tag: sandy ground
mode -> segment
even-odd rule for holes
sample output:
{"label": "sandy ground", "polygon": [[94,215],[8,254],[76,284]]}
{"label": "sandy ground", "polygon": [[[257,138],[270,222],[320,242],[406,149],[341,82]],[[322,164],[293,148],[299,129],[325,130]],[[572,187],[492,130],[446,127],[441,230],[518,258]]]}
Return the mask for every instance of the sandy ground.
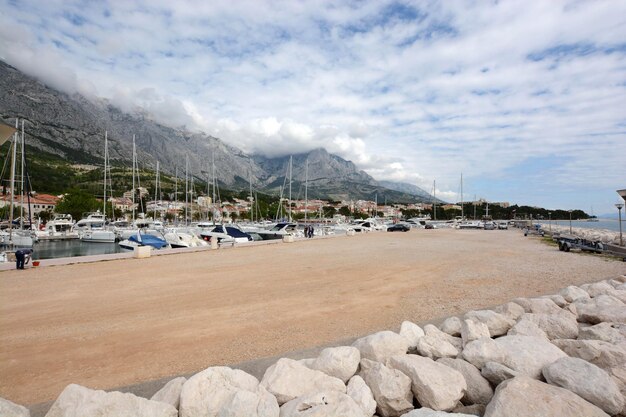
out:
{"label": "sandy ground", "polygon": [[518,231],[417,230],[406,233],[372,233],[366,235],[176,255],[0,272],[0,396],[25,405],[53,400],[69,382],[104,389],[200,370],[217,364],[231,364],[363,335],[382,329],[397,329],[403,320],[423,321],[502,303],[516,297],[548,294],[570,284],[580,284],[626,273],[626,264],[601,257],[562,252]]}

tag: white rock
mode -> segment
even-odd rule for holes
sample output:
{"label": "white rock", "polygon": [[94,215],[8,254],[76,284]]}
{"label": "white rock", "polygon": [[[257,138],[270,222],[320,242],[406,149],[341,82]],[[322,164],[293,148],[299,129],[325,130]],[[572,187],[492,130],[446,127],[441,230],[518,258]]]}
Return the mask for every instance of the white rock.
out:
{"label": "white rock", "polygon": [[466,319],[462,321],[461,330],[461,335],[464,347],[470,342],[479,339],[483,337],[489,338],[491,337],[488,326],[484,323]]}
{"label": "white rock", "polygon": [[505,352],[505,359],[501,363],[520,373],[536,379],[541,378],[541,372],[544,367],[563,357],[567,356],[564,352],[554,345],[542,338],[526,336],[505,336],[495,340],[495,343]]}
{"label": "white rock", "polygon": [[184,384],[181,392],[179,410],[180,417],[218,417],[234,416],[238,413],[245,411],[247,416],[254,417],[276,417],[279,413],[278,403],[275,398],[262,387],[254,376],[248,374],[243,371],[226,367],[210,367],[190,377]]}
{"label": "white rock", "polygon": [[443,357],[455,357],[459,354],[459,350],[456,348],[446,340],[433,335],[426,335],[419,339],[416,348],[417,351],[420,355],[435,359]]}
{"label": "white rock", "polygon": [[156,401],[160,401],[171,405],[177,409],[179,408],[180,396],[182,389],[183,384],[186,382],[186,378],[182,377],[178,377],[171,380],[160,390],[151,397],[151,400]]}
{"label": "white rock", "polygon": [[561,310],[559,306],[555,304],[552,300],[544,298],[517,298],[512,301],[522,306],[526,313],[547,314],[556,314]]}
{"label": "white rock", "polygon": [[566,417],[609,417],[602,410],[586,401],[570,391],[557,387],[523,376],[518,376],[499,385],[492,400],[487,406],[484,417]]}
{"label": "white rock", "polygon": [[578,321],[593,324],[597,324],[603,322],[621,323],[626,324],[626,308],[623,302],[612,296],[603,294],[586,301],[582,300],[579,300],[573,303],[578,314]]}
{"label": "white rock", "polygon": [[412,383],[410,378],[406,375],[398,370],[389,368],[381,363],[362,358],[360,365],[361,369],[359,374],[370,388],[377,404],[377,411],[383,417],[387,417],[398,416],[414,408],[413,407],[412,401],[413,397],[411,390]]}
{"label": "white rock", "polygon": [[461,354],[462,358],[480,369],[488,362],[493,362],[502,363],[505,361],[506,353],[493,339],[487,338],[482,338],[471,342],[466,345]]}
{"label": "white rock", "polygon": [[307,358],[303,359],[297,360],[297,362],[305,366],[310,369],[311,369],[317,358]]}
{"label": "white rock", "polygon": [[384,362],[390,357],[395,355],[404,354],[408,351],[409,343],[406,338],[396,333],[389,331],[383,331],[358,339],[351,345],[357,348],[360,352],[362,358],[380,362]]}
{"label": "white rock", "polygon": [[[548,340],[548,336],[539,326],[529,319],[525,318],[526,319],[520,319],[509,331],[506,335],[518,335],[538,337],[543,338]],[[524,313],[527,314],[532,314],[530,313]]]}
{"label": "white rock", "polygon": [[459,413],[451,413],[440,411],[436,411],[426,407],[422,407],[424,408],[416,409],[410,412],[402,415],[401,417],[475,417],[475,415],[471,415]]}
{"label": "white rock", "polygon": [[590,295],[582,289],[576,286],[569,286],[559,291],[559,295],[563,296],[566,301],[571,303],[579,299],[589,299]]}
{"label": "white rock", "polygon": [[[337,391],[320,391],[322,392],[311,393],[301,396],[286,403],[280,408],[280,417],[325,417],[330,416],[353,417],[365,417],[364,412],[350,396]],[[238,414],[242,417],[247,416],[246,414]]]}
{"label": "white rock", "polygon": [[464,319],[468,320],[472,320],[486,324],[489,329],[490,335],[494,337],[496,336],[505,335],[514,324],[513,320],[509,319],[503,315],[491,310],[479,310],[477,311],[470,311],[464,315]]}
{"label": "white rock", "polygon": [[620,347],[607,342],[595,340],[576,340],[562,339],[560,340],[553,340],[552,343],[564,351],[567,355],[585,360],[607,371],[614,367],[621,366],[626,366],[626,350]]}
{"label": "white rock", "polygon": [[457,317],[452,316],[446,319],[440,326],[440,330],[452,336],[457,337],[461,335],[461,320]]}
{"label": "white rock", "polygon": [[465,379],[461,373],[445,365],[435,362],[431,359],[415,355],[399,355],[392,357],[389,361],[389,366],[400,371],[411,378],[413,395],[414,394],[422,406],[431,408],[435,410],[451,410],[463,396],[467,388]]}
{"label": "white rock", "polygon": [[498,306],[494,309],[494,311],[503,315],[511,320],[516,321],[521,315],[525,313],[525,309],[517,303],[509,302],[508,303]]}
{"label": "white rock", "polygon": [[431,324],[429,324],[424,327],[425,336],[429,336],[434,337],[441,340],[445,340],[456,348],[460,351],[463,347],[462,339],[460,337],[456,337],[442,331],[438,328]]}
{"label": "white rock", "polygon": [[552,300],[557,306],[561,308],[565,307],[568,303],[562,295],[558,294],[554,295],[546,295],[538,298],[546,298]]}
{"label": "white rock", "polygon": [[459,359],[442,358],[436,362],[450,367],[461,373],[466,381],[467,389],[465,394],[461,401],[466,405],[479,404],[488,404],[494,393],[490,385],[489,381],[482,376],[480,371],[473,365],[466,361]]}
{"label": "white rock", "polygon": [[604,281],[603,281],[595,283],[591,284],[590,284],[586,290],[588,294],[592,297],[596,297],[603,294],[607,294],[609,291],[613,291],[614,287],[608,283]]}
{"label": "white rock", "polygon": [[606,295],[608,295],[614,297],[618,299],[624,303],[626,303],[626,290],[622,290],[612,289],[614,290],[607,291]]}
{"label": "white rock", "polygon": [[110,416],[155,417],[178,417],[178,412],[172,405],[139,397],[129,393],[113,392],[107,392],[99,390],[94,390],[75,384],[69,384],[62,392],[48,411],[45,417],[106,417]]}
{"label": "white rock", "polygon": [[328,375],[340,379],[345,383],[356,373],[360,360],[360,353],[357,348],[349,346],[343,346],[323,349],[320,354],[309,367],[312,369],[323,372]]}
{"label": "white rock", "polygon": [[370,417],[375,414],[377,404],[374,398],[371,390],[361,376],[355,375],[349,381],[347,387],[347,395],[351,397],[361,408],[366,416]]}
{"label": "white rock", "polygon": [[399,334],[407,339],[409,345],[409,349],[415,349],[417,345],[417,341],[424,336],[424,332],[421,327],[409,321],[404,321],[401,325],[400,332]]}
{"label": "white rock", "polygon": [[622,348],[626,348],[626,325],[622,324],[604,323],[600,323],[595,325],[582,328],[580,328],[578,338],[580,340],[599,340],[622,346]]}
{"label": "white rock", "polygon": [[486,406],[482,404],[464,405],[460,404],[451,411],[454,413],[462,415],[479,416],[479,417],[483,416],[485,412]]}
{"label": "white rock", "polygon": [[506,380],[511,379],[521,374],[519,372],[515,371],[508,367],[499,363],[493,362],[487,362],[481,371],[481,375],[484,377],[495,386],[497,386]]}
{"label": "white rock", "polygon": [[14,403],[4,398],[0,398],[0,416],[5,417],[30,417],[30,411],[26,408],[20,405]]}
{"label": "white rock", "polygon": [[322,372],[310,369],[300,364],[296,361],[286,358],[282,358],[276,363],[268,368],[264,375],[260,385],[276,397],[278,404],[283,404],[307,393],[316,392],[338,391],[344,393],[346,392],[346,387],[340,379],[326,375]]}
{"label": "white rock", "polygon": [[617,385],[611,378],[608,373],[596,366],[579,358],[565,357],[549,365],[543,369],[543,374],[548,383],[567,389],[600,408],[610,415],[618,414],[624,406],[624,400]]}
{"label": "white rock", "polygon": [[540,329],[544,331],[547,336],[550,340],[555,339],[575,339],[578,335],[579,330],[576,316],[566,311],[562,310],[556,314],[537,314],[527,313],[522,316],[520,320],[528,320],[536,324]]}

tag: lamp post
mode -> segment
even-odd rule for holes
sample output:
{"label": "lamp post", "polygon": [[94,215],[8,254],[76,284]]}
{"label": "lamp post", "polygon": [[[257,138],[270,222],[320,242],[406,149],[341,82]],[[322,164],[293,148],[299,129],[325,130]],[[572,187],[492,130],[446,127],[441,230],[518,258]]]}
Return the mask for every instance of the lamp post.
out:
{"label": "lamp post", "polygon": [[549,230],[550,236],[552,236],[551,225],[551,212],[547,213],[549,214]]}
{"label": "lamp post", "polygon": [[621,214],[621,210],[624,206],[624,204],[622,203],[619,203],[615,204],[615,206],[618,210],[618,214],[620,234],[620,246],[623,246],[622,225]]}
{"label": "lamp post", "polygon": [[[618,208],[618,216],[620,232],[620,246],[624,246],[623,240],[622,229],[621,210],[624,206],[624,204],[622,203],[618,203],[614,205]],[[617,190],[618,195],[620,195],[626,202],[626,189],[621,189],[623,190]]]}
{"label": "lamp post", "polygon": [[570,210],[572,209],[568,210],[569,214],[569,222],[570,228],[569,226],[570,236],[572,233],[572,210]]}

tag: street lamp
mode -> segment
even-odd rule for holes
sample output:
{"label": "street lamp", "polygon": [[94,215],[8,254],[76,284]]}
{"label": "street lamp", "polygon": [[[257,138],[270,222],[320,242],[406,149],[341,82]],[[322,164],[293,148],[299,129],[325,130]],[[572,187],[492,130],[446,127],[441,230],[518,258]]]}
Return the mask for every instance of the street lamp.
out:
{"label": "street lamp", "polygon": [[[623,246],[622,224],[621,215],[621,209],[625,206],[623,205],[625,204],[621,203],[614,204],[618,210],[618,214],[620,233],[620,246]],[[626,202],[626,189],[621,189],[623,190],[617,190],[618,195],[620,195]]]}
{"label": "street lamp", "polygon": [[549,230],[550,236],[552,236],[551,225],[551,212],[548,212],[549,216]]}
{"label": "street lamp", "polygon": [[572,209],[568,210],[569,214],[570,235],[572,234],[572,210],[570,210]]}

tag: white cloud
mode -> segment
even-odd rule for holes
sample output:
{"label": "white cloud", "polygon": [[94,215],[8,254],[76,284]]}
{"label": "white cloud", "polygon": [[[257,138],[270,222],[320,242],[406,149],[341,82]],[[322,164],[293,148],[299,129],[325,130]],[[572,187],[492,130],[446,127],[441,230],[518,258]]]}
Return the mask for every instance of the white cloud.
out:
{"label": "white cloud", "polygon": [[[551,174],[549,180],[533,177],[534,184],[549,187],[555,195],[575,182],[581,198],[560,201],[584,207],[586,190],[621,188],[626,174],[622,155],[626,153],[626,85],[623,78],[626,61],[626,3],[607,0],[590,2],[567,1],[478,3],[472,2],[277,2],[261,1],[171,2],[162,0],[104,3],[73,1],[53,2],[0,0],[0,55],[6,61],[60,89],[104,96],[126,110],[142,109],[169,124],[203,130],[245,150],[272,156],[305,151],[322,146],[352,161],[378,178],[411,182],[428,189],[436,177],[441,195],[456,194],[461,171],[473,185],[492,177],[516,180],[526,166]],[[474,190],[494,199],[515,199],[516,192],[509,187],[494,185],[493,189]],[[594,175],[578,176],[581,167]],[[539,157],[547,166],[532,165]]]}

